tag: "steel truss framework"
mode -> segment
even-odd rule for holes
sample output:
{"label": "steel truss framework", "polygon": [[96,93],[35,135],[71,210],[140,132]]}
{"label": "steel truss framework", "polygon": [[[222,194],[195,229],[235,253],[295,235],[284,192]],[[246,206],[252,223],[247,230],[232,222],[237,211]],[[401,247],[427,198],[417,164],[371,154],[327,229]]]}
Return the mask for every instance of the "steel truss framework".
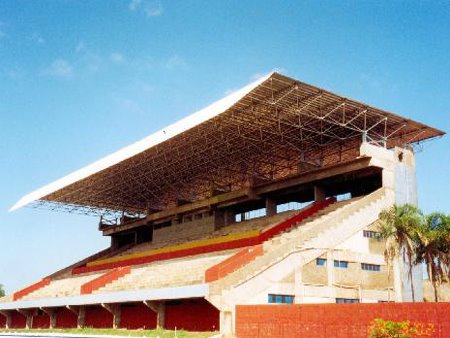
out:
{"label": "steel truss framework", "polygon": [[226,111],[209,120],[141,153],[46,196],[33,205],[83,214],[115,216],[119,213],[146,214],[148,210],[169,208],[181,202],[201,200],[210,196],[214,190],[231,191],[252,185],[259,181],[275,180],[315,168],[353,159],[359,155],[359,145],[364,141],[390,148],[395,146],[406,147],[443,134],[442,132],[419,123],[363,104],[275,73]]}

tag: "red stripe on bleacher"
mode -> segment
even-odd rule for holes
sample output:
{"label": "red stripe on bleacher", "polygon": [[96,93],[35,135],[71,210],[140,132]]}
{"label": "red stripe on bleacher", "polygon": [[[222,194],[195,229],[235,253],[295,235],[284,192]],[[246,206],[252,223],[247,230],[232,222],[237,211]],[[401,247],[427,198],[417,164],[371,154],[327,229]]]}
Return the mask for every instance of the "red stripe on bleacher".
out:
{"label": "red stripe on bleacher", "polygon": [[22,298],[27,295],[45,286],[50,284],[51,280],[47,278],[44,278],[44,279],[21,290],[14,293],[13,296],[13,301],[15,301]]}
{"label": "red stripe on bleacher", "polygon": [[130,273],[132,269],[128,266],[125,267],[117,268],[102,275],[82,285],[80,290],[82,294],[89,294],[96,290],[97,290],[109,283],[110,283]]}

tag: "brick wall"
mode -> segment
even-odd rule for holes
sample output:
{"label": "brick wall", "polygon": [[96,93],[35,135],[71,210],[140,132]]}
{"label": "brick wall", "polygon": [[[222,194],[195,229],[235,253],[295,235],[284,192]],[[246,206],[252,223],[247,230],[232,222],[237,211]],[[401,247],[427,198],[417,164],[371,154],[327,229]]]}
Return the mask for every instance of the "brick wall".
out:
{"label": "brick wall", "polygon": [[315,304],[293,305],[249,305],[237,306],[236,321],[236,334],[238,338],[254,338],[258,337],[271,338],[288,338],[292,337],[313,338],[350,338],[367,337],[368,326],[373,319],[378,318],[397,321],[406,320],[434,324],[436,338],[450,337],[450,303],[378,303],[376,304]]}

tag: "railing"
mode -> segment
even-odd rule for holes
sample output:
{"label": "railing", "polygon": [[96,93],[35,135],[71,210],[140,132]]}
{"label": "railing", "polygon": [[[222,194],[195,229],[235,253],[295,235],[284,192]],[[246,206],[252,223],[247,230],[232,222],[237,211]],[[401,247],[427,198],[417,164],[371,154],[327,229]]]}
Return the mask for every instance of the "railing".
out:
{"label": "railing", "polygon": [[80,287],[81,294],[89,294],[96,290],[97,290],[114,281],[130,273],[131,269],[128,265],[127,267],[123,267],[115,269],[100,276],[84,284]]}
{"label": "railing", "polygon": [[259,256],[263,254],[263,247],[261,244],[252,247],[246,248],[240,251],[234,255],[230,257],[208,269],[205,273],[205,280],[207,283],[215,281],[235,271],[241,267],[247,264],[254,259]]}

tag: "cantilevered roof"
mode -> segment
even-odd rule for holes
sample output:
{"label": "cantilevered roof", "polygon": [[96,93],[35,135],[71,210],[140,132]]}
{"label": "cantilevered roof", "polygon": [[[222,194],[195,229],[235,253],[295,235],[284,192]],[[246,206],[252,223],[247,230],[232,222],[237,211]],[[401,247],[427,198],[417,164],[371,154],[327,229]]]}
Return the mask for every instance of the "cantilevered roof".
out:
{"label": "cantilevered roof", "polygon": [[109,304],[131,302],[137,302],[159,300],[172,300],[177,299],[200,298],[207,296],[209,288],[207,284],[197,284],[177,287],[170,287],[155,289],[147,289],[124,291],[83,295],[76,296],[58,297],[29,300],[22,300],[0,303],[0,311],[21,309],[44,308],[86,305]]}
{"label": "cantilevered roof", "polygon": [[301,172],[312,166],[324,166],[357,157],[359,146],[363,140],[390,148],[396,146],[409,146],[444,134],[444,132],[398,115],[369,106],[274,72],[265,76],[203,109],[141,140],[24,196],[10,210],[14,210],[29,204],[90,214],[104,214],[121,212],[144,213],[151,209],[163,209],[182,202],[199,200],[208,197],[214,190],[227,191],[243,188],[258,180],[274,180]]}

